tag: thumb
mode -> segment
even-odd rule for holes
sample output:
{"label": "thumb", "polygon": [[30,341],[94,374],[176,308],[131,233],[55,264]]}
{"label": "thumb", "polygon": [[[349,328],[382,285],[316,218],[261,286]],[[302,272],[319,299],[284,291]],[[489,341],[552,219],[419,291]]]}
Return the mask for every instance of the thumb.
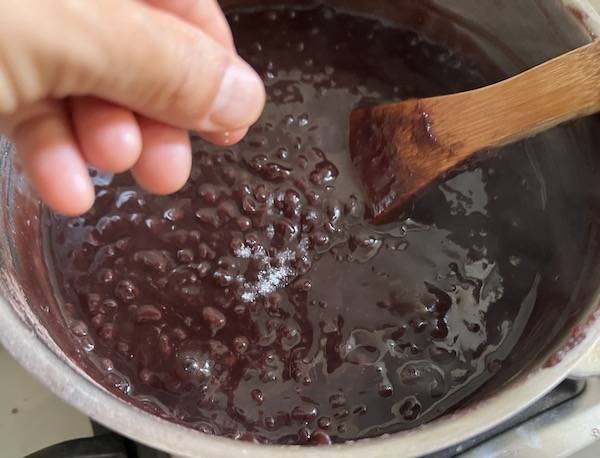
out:
{"label": "thumb", "polygon": [[265,95],[263,84],[258,75],[239,57],[216,42],[201,30],[170,14],[137,1],[105,0],[98,2],[83,2],[76,0],[41,2],[34,0],[1,0],[0,5],[0,113],[5,115],[44,99],[81,95],[92,95],[126,107],[146,116],[178,127],[206,132],[222,132],[247,127],[258,118],[264,105]]}

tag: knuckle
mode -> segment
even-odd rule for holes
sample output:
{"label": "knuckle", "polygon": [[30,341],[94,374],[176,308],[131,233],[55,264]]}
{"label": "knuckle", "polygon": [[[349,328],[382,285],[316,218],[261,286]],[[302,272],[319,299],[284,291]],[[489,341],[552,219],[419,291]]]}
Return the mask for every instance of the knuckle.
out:
{"label": "knuckle", "polygon": [[11,56],[0,52],[0,94],[0,114],[7,114],[13,113],[23,106],[27,106],[43,99],[46,95],[45,75],[40,74],[36,64],[28,56],[15,53]]}
{"label": "knuckle", "polygon": [[177,83],[173,99],[174,104],[183,112],[197,118],[204,116],[208,113],[220,87],[228,63],[226,58],[217,58],[212,61],[207,62],[201,75],[198,74],[198,66],[196,62],[186,62]]}
{"label": "knuckle", "polygon": [[0,63],[0,114],[4,115],[9,114],[13,112],[17,109],[18,103],[18,99],[14,88],[11,81],[2,65]]}
{"label": "knuckle", "polygon": [[152,104],[162,110],[174,110],[187,118],[194,120],[207,114],[212,102],[218,91],[226,68],[231,58],[229,55],[206,41],[206,46],[202,45],[202,36],[197,33],[193,33],[181,40],[173,43],[171,52],[172,58],[169,66],[164,69],[169,73],[167,77],[159,79],[164,84],[156,84],[152,92]]}

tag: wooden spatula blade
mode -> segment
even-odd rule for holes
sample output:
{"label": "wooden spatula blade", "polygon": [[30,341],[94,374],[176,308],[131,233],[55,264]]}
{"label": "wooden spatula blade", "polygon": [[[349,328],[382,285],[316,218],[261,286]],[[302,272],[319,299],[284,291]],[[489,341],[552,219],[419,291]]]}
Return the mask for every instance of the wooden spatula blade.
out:
{"label": "wooden spatula blade", "polygon": [[386,222],[399,213],[408,200],[430,183],[483,149],[499,146],[525,138],[570,120],[600,111],[600,41],[596,41],[497,84],[467,92],[354,110],[350,120],[350,153],[370,203],[372,220],[376,223]]}
{"label": "wooden spatula blade", "polygon": [[419,100],[409,100],[399,104],[360,108],[353,111],[350,120],[350,153],[355,167],[364,186],[370,204],[368,217],[375,223],[385,222],[398,213],[408,200],[440,173],[440,166],[453,157],[452,152],[439,143],[432,128],[428,115],[422,108]]}

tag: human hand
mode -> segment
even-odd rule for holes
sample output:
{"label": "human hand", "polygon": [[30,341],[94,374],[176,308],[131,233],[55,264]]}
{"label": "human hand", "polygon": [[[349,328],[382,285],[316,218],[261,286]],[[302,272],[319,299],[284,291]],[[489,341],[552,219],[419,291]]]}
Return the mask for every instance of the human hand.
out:
{"label": "human hand", "polygon": [[139,184],[150,192],[164,194],[175,192],[187,181],[191,166],[191,150],[187,130],[195,130],[208,140],[222,145],[239,141],[263,110],[265,95],[263,83],[253,70],[236,55],[228,23],[215,0],[1,0],[0,5],[0,130],[15,141],[20,163],[43,200],[56,211],[69,215],[77,215],[89,209],[94,202],[94,189],[88,174],[87,164],[108,172],[122,172],[130,169]]}

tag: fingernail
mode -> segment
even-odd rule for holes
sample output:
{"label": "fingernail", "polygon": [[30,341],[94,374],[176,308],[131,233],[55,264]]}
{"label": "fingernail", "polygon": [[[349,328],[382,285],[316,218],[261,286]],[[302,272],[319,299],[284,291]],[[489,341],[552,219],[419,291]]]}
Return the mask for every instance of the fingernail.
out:
{"label": "fingernail", "polygon": [[217,95],[208,114],[199,124],[198,130],[205,132],[218,132],[235,130],[249,126],[257,120],[261,113],[264,105],[265,93],[263,82],[253,69],[243,61],[235,60],[226,70]]}

